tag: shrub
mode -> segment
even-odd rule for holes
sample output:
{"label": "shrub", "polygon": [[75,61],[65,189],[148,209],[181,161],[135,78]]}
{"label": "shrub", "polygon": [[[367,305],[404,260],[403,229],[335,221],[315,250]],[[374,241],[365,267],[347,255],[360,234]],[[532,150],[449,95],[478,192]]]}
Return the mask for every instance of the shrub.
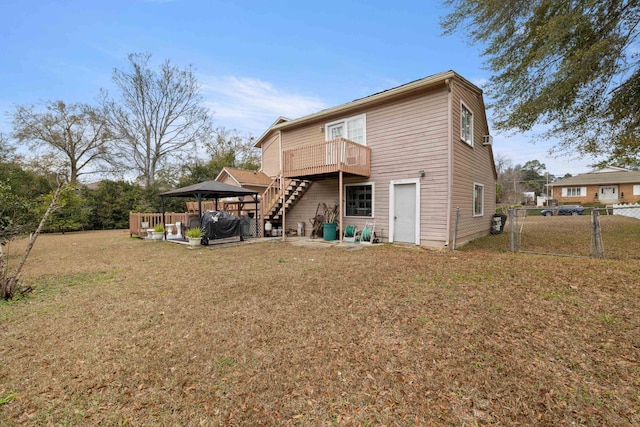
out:
{"label": "shrub", "polygon": [[201,229],[199,228],[192,228],[188,230],[187,229],[186,236],[188,238],[200,238],[201,236]]}

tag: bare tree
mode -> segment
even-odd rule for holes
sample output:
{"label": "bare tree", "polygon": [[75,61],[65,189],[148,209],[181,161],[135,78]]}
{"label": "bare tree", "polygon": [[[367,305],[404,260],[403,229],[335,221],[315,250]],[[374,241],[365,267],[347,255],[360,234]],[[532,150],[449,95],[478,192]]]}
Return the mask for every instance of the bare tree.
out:
{"label": "bare tree", "polygon": [[9,162],[13,157],[15,149],[9,144],[8,140],[4,134],[0,132],[0,163]]}
{"label": "bare tree", "polygon": [[210,133],[210,116],[208,110],[201,105],[203,100],[197,80],[191,67],[184,69],[171,65],[167,59],[156,71],[151,69],[149,63],[151,54],[129,54],[128,59],[130,68],[126,70],[114,69],[113,80],[119,91],[119,97],[117,101],[104,92],[104,106],[108,113],[109,121],[119,141],[119,149],[122,159],[135,169],[148,188],[152,187],[163,162],[168,156],[180,154],[185,148],[205,138]]}
{"label": "bare tree", "polygon": [[500,178],[500,175],[504,173],[506,169],[511,167],[512,166],[512,162],[510,158],[504,155],[496,153],[494,157],[494,162],[497,174]]}
{"label": "bare tree", "polygon": [[11,115],[13,120],[13,137],[19,142],[26,143],[32,149],[44,148],[49,150],[63,161],[68,169],[69,182],[74,184],[79,176],[85,173],[90,166],[94,166],[102,162],[111,162],[111,145],[113,138],[101,111],[89,105],[80,103],[67,105],[62,101],[52,101],[46,103],[46,112],[38,112],[34,106],[17,106]]}
{"label": "bare tree", "polygon": [[260,156],[259,152],[254,146],[255,140],[251,135],[242,133],[236,129],[229,130],[223,127],[218,127],[214,130],[212,139],[205,141],[204,145],[206,152],[210,155],[211,159],[219,159],[227,162],[226,166],[248,169],[256,168],[260,166]]}
{"label": "bare tree", "polygon": [[511,159],[503,155],[496,154],[494,160],[497,174],[498,192],[500,198],[499,202],[506,204],[510,204],[519,203],[522,198],[522,193],[524,190],[522,183],[523,175],[522,166],[518,164],[513,167]]}

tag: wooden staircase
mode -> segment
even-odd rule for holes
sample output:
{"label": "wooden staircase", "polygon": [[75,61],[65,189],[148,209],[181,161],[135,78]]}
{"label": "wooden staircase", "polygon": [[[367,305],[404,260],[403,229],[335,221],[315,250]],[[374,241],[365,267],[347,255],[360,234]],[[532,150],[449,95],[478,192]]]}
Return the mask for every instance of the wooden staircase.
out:
{"label": "wooden staircase", "polygon": [[290,210],[311,185],[311,181],[300,179],[284,179],[284,196],[281,195],[280,186],[280,178],[275,178],[262,196],[262,206],[263,220],[267,220],[278,223],[282,221],[282,214]]}

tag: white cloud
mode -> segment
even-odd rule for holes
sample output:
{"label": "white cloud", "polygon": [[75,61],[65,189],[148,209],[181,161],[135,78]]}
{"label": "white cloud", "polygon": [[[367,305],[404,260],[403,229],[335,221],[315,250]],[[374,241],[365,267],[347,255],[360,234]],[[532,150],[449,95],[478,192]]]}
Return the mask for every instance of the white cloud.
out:
{"label": "white cloud", "polygon": [[261,135],[278,117],[297,118],[326,108],[325,102],[318,98],[289,92],[285,89],[276,88],[270,83],[255,78],[228,76],[221,78],[204,76],[199,78],[205,99],[205,103],[214,113],[214,122],[228,128],[235,128],[244,132],[249,132],[256,136]]}
{"label": "white cloud", "polygon": [[489,82],[489,80],[485,78],[476,78],[478,79],[473,79],[471,82],[479,88],[484,89],[485,87]]}

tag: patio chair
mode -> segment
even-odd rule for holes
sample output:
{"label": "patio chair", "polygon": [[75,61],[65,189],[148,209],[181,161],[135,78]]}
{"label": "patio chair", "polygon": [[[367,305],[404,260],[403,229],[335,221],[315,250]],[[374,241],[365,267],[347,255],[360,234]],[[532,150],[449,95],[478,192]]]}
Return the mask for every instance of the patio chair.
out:
{"label": "patio chair", "polygon": [[354,242],[358,242],[368,244],[372,244],[377,240],[375,236],[375,221],[366,221],[365,225],[361,231],[357,232],[354,238]]}

